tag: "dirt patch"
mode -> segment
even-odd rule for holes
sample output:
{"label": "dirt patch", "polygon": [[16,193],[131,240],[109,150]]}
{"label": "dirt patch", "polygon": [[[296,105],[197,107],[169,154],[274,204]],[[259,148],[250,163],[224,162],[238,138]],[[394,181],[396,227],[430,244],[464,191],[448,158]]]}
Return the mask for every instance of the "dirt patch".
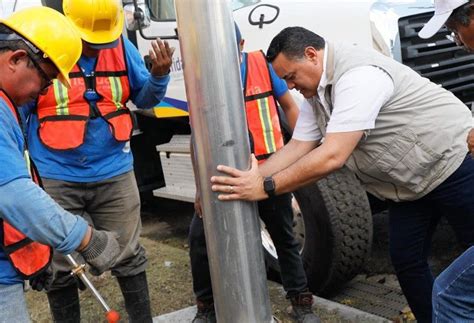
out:
{"label": "dirt patch", "polygon": [[[142,238],[141,242],[148,252],[149,266],[147,272],[150,292],[152,313],[156,316],[194,305],[194,296],[192,290],[192,284],[186,239],[180,238],[169,238],[162,241],[155,241],[148,238]],[[120,290],[116,280],[107,272],[99,277],[89,276],[110,307],[118,311],[126,322],[126,313]],[[51,318],[46,294],[30,291],[26,294],[32,322],[51,322]],[[102,309],[89,291],[80,292],[81,308],[81,321],[86,322],[101,322],[105,321]],[[269,289],[272,305],[272,310],[276,318],[282,322],[292,322],[286,311],[289,304],[285,298],[280,284],[269,281]],[[341,322],[338,318],[336,313],[319,311],[325,322]]]}
{"label": "dirt patch", "polygon": [[[141,241],[147,252],[149,260],[149,266],[147,271],[153,315],[158,315],[186,307],[194,304],[194,298],[192,292],[192,286],[187,250],[163,243],[159,243],[147,238],[142,238]],[[89,276],[110,307],[116,310],[125,318],[126,314],[122,297],[117,281],[108,273],[98,277]],[[33,322],[51,322],[46,294],[32,291],[27,293],[27,300]],[[104,320],[103,311],[89,291],[80,292],[82,322],[100,322]],[[183,241],[175,241],[171,244],[179,244]]]}
{"label": "dirt patch", "polygon": [[[150,205],[145,203],[142,211],[143,228],[141,241],[147,251],[149,264],[147,272],[150,292],[152,313],[156,316],[194,305],[194,299],[188,254],[189,250],[187,239],[188,228],[193,212],[192,204],[172,202],[165,200],[158,200]],[[374,240],[372,256],[368,261],[363,273],[368,280],[382,281],[393,288],[399,285],[394,277],[388,254],[388,227],[386,214],[374,215]],[[447,224],[441,223],[434,238],[432,263],[435,274],[446,266],[461,250],[458,246]],[[99,277],[89,276],[108,304],[126,319],[126,314],[121,292],[115,279],[107,273]],[[51,322],[47,299],[44,293],[29,291],[26,296],[33,322]],[[287,312],[288,304],[281,286],[269,280],[268,284],[273,313],[280,322],[292,322]],[[80,293],[83,322],[105,322],[103,311],[88,290]],[[332,312],[321,309],[315,309],[323,321],[333,323],[346,321],[341,319],[337,312]]]}

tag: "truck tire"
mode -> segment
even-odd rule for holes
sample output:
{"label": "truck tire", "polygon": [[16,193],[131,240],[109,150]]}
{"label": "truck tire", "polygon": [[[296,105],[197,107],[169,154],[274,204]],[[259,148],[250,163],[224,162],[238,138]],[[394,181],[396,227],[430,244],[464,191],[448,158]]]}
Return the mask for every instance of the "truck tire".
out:
{"label": "truck tire", "polygon": [[[350,170],[343,168],[324,179],[304,187],[294,193],[293,209],[295,218],[294,225],[295,236],[300,243],[302,256],[308,280],[308,286],[313,293],[323,296],[327,296],[336,291],[360,272],[371,250],[373,229],[370,208],[366,192]],[[270,277],[274,276],[274,271],[279,272],[278,260],[271,240],[266,232],[262,232],[262,239],[265,251],[265,257]]]}

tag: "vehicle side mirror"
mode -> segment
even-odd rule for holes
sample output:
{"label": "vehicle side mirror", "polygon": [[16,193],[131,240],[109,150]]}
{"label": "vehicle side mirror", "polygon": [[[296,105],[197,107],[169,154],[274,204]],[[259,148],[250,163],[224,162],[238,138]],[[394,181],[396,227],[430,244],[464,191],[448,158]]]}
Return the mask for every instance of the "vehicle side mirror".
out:
{"label": "vehicle side mirror", "polygon": [[126,4],[124,7],[125,18],[125,22],[127,30],[134,31],[140,30],[149,27],[151,22],[150,15],[148,8],[146,5],[144,0],[134,0],[133,3]]}

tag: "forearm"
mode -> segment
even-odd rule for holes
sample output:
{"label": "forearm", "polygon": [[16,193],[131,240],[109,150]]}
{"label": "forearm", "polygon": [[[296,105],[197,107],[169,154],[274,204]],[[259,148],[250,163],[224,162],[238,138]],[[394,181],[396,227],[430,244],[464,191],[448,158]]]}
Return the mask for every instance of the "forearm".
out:
{"label": "forearm", "polygon": [[363,134],[363,131],[353,131],[355,132],[337,133],[328,133],[325,138],[324,142],[318,147],[311,151],[287,168],[278,173],[273,176],[276,187],[276,193],[280,194],[293,191],[312,182],[314,182],[343,167],[345,163],[357,145]]}
{"label": "forearm", "polygon": [[283,170],[293,164],[316,147],[319,142],[301,141],[292,139],[290,142],[281,149],[275,153],[267,160],[258,167],[262,176],[270,176],[279,172]]}
{"label": "forearm", "polygon": [[290,126],[292,131],[295,129],[296,124],[298,117],[299,114],[297,109],[292,109],[292,110],[285,112],[286,117]]}
{"label": "forearm", "polygon": [[299,113],[299,109],[297,105],[289,91],[288,91],[283,95],[278,99],[278,100],[284,112],[289,125],[290,125],[292,132],[295,128]]}
{"label": "forearm", "polygon": [[0,186],[0,216],[21,232],[31,239],[51,246],[59,252],[66,254],[71,252],[78,248],[82,242],[87,245],[86,233],[88,232],[88,223],[83,219],[70,213],[63,209],[55,202],[40,188],[29,179],[25,178],[21,178]]}
{"label": "forearm", "polygon": [[325,177],[331,173],[341,168],[343,164],[330,154],[324,151],[323,147],[321,145],[288,167],[273,175],[273,178],[275,182],[276,190],[276,194],[280,194],[292,192],[308,184],[319,180]]}
{"label": "forearm", "polygon": [[132,98],[133,103],[140,109],[148,109],[153,107],[157,105],[164,98],[170,78],[171,76],[167,75],[160,77],[155,77],[150,75],[149,79],[145,83],[143,86]]}

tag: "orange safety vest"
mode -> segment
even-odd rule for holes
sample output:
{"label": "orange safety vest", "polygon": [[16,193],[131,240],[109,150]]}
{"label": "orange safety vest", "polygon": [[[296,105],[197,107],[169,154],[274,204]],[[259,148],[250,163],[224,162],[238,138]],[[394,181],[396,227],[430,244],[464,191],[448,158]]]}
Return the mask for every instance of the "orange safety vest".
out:
{"label": "orange safety vest", "polygon": [[277,105],[273,90],[269,67],[264,54],[262,51],[255,51],[247,54],[246,69],[246,74],[244,78],[244,95],[247,119],[252,151],[261,164],[262,162],[284,145]]}
{"label": "orange safety vest", "polygon": [[[25,279],[30,278],[40,273],[48,267],[52,258],[52,248],[31,240],[22,233],[16,229],[5,220],[0,219],[0,246],[8,257],[15,270]],[[19,124],[21,125],[19,115],[16,107],[4,92],[0,90],[0,96],[7,104]],[[32,178],[37,184],[40,184],[40,179],[33,163],[31,159],[27,160]]]}
{"label": "orange safety vest", "polygon": [[[52,149],[59,150],[75,149],[84,143],[88,122],[91,117],[102,117],[109,124],[111,133],[118,142],[124,142],[129,141],[133,130],[133,124],[129,109],[125,105],[130,95],[130,88],[124,47],[122,38],[120,38],[119,45],[111,49],[102,49],[99,54],[94,71],[91,76],[86,77],[77,63],[69,75],[71,82],[71,86],[69,90],[56,79],[45,95],[39,97],[37,105],[39,124],[38,134],[41,141],[44,145]],[[93,90],[101,97],[96,103],[96,108],[86,100],[85,95],[88,90]]]}

